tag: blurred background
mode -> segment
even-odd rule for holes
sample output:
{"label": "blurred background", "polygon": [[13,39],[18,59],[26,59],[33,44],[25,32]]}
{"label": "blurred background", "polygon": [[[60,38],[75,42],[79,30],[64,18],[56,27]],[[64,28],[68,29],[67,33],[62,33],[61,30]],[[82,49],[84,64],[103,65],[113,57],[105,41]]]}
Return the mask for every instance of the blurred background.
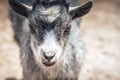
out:
{"label": "blurred background", "polygon": [[[84,17],[83,17],[81,25],[81,27],[80,27],[83,34],[83,39],[85,43],[87,48],[87,52],[85,55],[84,64],[81,70],[80,79],[81,80],[120,80],[120,0],[94,0],[94,6],[90,13]],[[22,69],[20,64],[19,53],[19,48],[13,37],[14,35],[9,18],[8,11],[9,6],[8,5],[7,0],[0,0],[0,80],[21,80],[22,78]],[[82,2],[86,2],[88,0],[82,0]]]}

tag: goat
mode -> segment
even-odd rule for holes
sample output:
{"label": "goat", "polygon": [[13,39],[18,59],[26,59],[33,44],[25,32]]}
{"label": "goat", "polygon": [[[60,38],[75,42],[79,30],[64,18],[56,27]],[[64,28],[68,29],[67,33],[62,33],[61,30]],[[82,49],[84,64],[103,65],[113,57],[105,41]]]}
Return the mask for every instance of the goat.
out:
{"label": "goat", "polygon": [[[91,0],[82,6],[73,7],[71,8],[70,4],[70,0],[66,1],[67,0],[34,0],[34,4],[31,6],[24,4],[24,2],[21,2],[13,0],[9,0],[9,2],[10,6],[15,13],[13,13],[12,11],[11,14],[15,14],[11,17],[14,26],[18,31],[20,27],[20,37],[18,38],[20,42],[19,42],[21,54],[21,61],[23,69],[24,79],[27,80],[77,80],[80,72],[80,67],[81,67],[85,49],[84,44],[81,38],[81,34],[79,28],[79,23],[77,23],[76,19],[83,16],[89,12],[91,10],[93,3]],[[74,2],[78,3],[78,1],[76,0]],[[15,18],[16,17],[14,20],[14,16],[16,14]],[[16,13],[19,14],[18,16]]]}

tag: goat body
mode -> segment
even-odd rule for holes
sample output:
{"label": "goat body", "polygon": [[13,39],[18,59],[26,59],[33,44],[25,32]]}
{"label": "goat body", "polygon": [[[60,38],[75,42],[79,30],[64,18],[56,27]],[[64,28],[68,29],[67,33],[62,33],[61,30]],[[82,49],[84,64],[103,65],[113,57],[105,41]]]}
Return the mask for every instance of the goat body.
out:
{"label": "goat body", "polygon": [[[13,24],[13,27],[17,41],[20,47],[21,65],[22,63],[24,78],[26,80],[77,80],[80,71],[80,67],[81,67],[85,49],[84,44],[81,38],[81,33],[79,29],[80,19],[76,19],[71,22],[71,20],[84,15],[84,14],[88,13],[92,5],[92,3],[88,3],[86,7],[85,5],[79,10],[79,8],[78,8],[74,10],[69,13],[71,13],[73,17],[70,17],[70,14],[66,13],[69,11],[67,9],[65,0],[63,0],[63,4],[61,4],[55,0],[48,0],[48,2],[54,2],[52,3],[42,3],[44,4],[39,3],[37,7],[34,6],[34,8],[30,13],[29,15],[24,12],[20,11],[14,7],[18,6],[17,7],[19,8],[21,4],[23,9],[24,6],[23,3],[27,5],[32,6],[35,1],[36,0],[19,0],[20,3],[22,3],[23,4],[16,3],[16,1],[9,0],[11,6],[16,13],[14,13],[11,9],[10,12],[10,17]],[[75,6],[79,6],[79,0],[74,0],[76,1],[71,0],[67,0],[67,3],[69,3],[71,7]],[[64,30],[63,31],[63,27],[60,27],[61,26],[67,25],[66,27],[68,27],[68,22],[71,27]],[[75,10],[82,11],[83,9],[83,13],[78,13]],[[27,18],[24,18],[16,14],[17,13],[25,17]],[[84,9],[88,8],[88,10],[84,11]],[[53,15],[49,17],[48,15]],[[39,26],[41,25],[45,27],[43,27]],[[58,28],[58,24],[60,25],[59,27]],[[55,52],[50,52],[50,51],[54,51]],[[30,10],[26,10],[26,12],[28,11]],[[48,16],[46,19],[46,15]],[[43,0],[39,1],[42,2],[42,1]],[[43,1],[46,2],[46,0]],[[51,10],[53,9],[54,11]],[[69,28],[70,28],[70,32],[69,29]]]}

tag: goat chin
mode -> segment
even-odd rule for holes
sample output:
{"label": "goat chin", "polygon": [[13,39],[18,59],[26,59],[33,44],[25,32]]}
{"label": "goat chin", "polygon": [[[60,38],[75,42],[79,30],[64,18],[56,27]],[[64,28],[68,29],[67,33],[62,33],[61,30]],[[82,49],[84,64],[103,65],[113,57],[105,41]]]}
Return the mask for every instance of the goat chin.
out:
{"label": "goat chin", "polygon": [[[61,73],[61,71],[63,71],[64,68],[64,66],[63,66],[63,56],[61,57],[61,59],[59,59],[59,61],[58,61],[55,64],[51,66],[46,66],[43,63],[38,64],[39,67],[40,67],[43,73],[48,79],[55,79],[56,77],[61,76],[61,75],[58,74]],[[62,73],[63,73],[63,72]]]}
{"label": "goat chin", "polygon": [[48,77],[50,79],[55,79],[58,75],[58,74],[61,69],[59,65],[60,64],[57,64],[51,67],[45,67],[42,69],[44,74],[44,76],[45,74],[47,78]]}

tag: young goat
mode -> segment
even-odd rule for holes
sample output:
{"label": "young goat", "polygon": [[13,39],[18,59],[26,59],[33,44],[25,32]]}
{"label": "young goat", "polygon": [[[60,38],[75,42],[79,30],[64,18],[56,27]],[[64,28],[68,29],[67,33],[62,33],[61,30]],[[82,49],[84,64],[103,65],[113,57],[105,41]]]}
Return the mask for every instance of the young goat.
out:
{"label": "young goat", "polygon": [[[31,7],[23,3],[15,1],[16,0],[9,0],[9,3],[11,7],[14,11],[20,15],[21,16],[16,16],[18,17],[23,16],[20,18],[15,20],[20,20],[19,21],[18,24],[15,24],[14,16],[15,14],[11,17],[11,21],[12,20],[14,25],[19,29],[17,25],[21,24],[22,29],[21,30],[21,35],[19,39],[20,43],[21,55],[21,62],[23,67],[24,79],[27,80],[77,80],[80,70],[84,53],[84,45],[81,39],[81,37],[79,27],[75,19],[79,17],[81,17],[89,12],[93,4],[92,1],[90,1],[82,6],[78,6],[73,8],[68,4],[69,0],[68,1],[62,0],[36,0],[35,4]],[[74,2],[78,0],[76,0],[75,1],[71,1]]]}

